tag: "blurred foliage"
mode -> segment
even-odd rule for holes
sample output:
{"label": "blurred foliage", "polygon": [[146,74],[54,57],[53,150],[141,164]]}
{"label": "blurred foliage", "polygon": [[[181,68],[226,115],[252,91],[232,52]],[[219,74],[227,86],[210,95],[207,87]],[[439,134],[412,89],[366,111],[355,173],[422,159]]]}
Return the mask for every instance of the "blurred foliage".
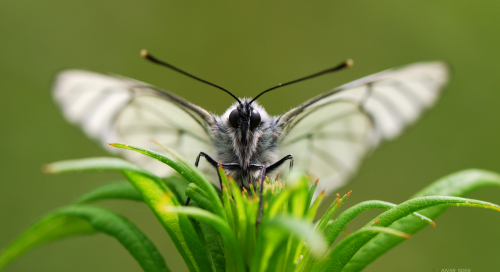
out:
{"label": "blurred foliage", "polygon": [[[137,53],[143,48],[181,68],[233,91],[239,96],[252,96],[268,87],[321,70],[348,58],[353,58],[356,64],[352,69],[288,87],[262,97],[260,102],[271,114],[279,114],[311,97],[348,81],[385,69],[421,60],[444,59],[454,68],[451,83],[436,107],[397,141],[387,144],[367,160],[355,180],[340,191],[354,190],[353,203],[376,198],[400,204],[416,191],[439,177],[465,168],[476,167],[500,172],[499,153],[500,79],[497,75],[500,52],[498,1],[334,1],[318,3],[292,1],[195,3],[163,1],[0,1],[0,80],[2,88],[0,95],[0,140],[2,180],[0,186],[0,247],[4,246],[36,217],[74,200],[84,192],[118,176],[111,174],[88,174],[71,177],[45,177],[39,169],[44,162],[107,154],[65,122],[52,102],[50,95],[51,78],[59,70],[73,67],[114,73],[138,79],[172,91],[205,108],[220,114],[233,101],[229,96],[215,89],[142,60]],[[434,268],[462,268],[480,271],[490,271],[499,265],[487,259],[488,253],[497,251],[500,236],[492,237],[500,223],[499,217],[485,216],[486,211],[471,209],[451,210],[436,221],[439,227],[424,230],[418,239],[411,239],[368,267],[368,271],[387,271],[397,267],[413,267],[415,271],[429,271]],[[138,271],[139,267],[115,241],[98,237],[82,240],[74,239],[36,249],[26,256],[26,261],[14,264],[5,271],[90,271],[102,270]],[[117,211],[127,211],[131,218],[153,241],[166,241],[158,247],[174,270],[174,263],[186,270],[170,241],[147,208],[118,202],[104,204]],[[500,198],[498,189],[476,191],[468,197],[499,203]],[[352,228],[356,229],[375,215],[369,214],[354,221]],[[447,256],[437,253],[448,250]]]}
{"label": "blurred foliage", "polygon": [[[196,166],[167,147],[161,146],[168,155],[128,145],[113,142],[112,146],[138,152],[162,162],[177,171],[176,178],[185,180],[183,188],[167,182],[132,163],[122,159],[102,157],[62,161],[49,164],[43,168],[46,174],[77,173],[93,171],[119,171],[128,180],[127,187],[123,182],[104,185],[85,194],[90,197],[79,198],[76,205],[71,205],[52,211],[27,229],[0,252],[0,270],[28,251],[43,244],[72,236],[104,233],[116,239],[132,256],[145,272],[170,272],[168,265],[151,240],[135,225],[124,217],[104,208],[87,205],[83,202],[114,199],[142,201],[149,207],[174,243],[190,272],[243,272],[307,271],[324,272],[358,272],[392,248],[430,224],[436,226],[433,220],[450,206],[469,206],[500,211],[500,206],[489,202],[458,197],[482,188],[500,186],[500,175],[492,172],[476,169],[467,170],[448,175],[427,186],[412,198],[398,205],[376,200],[362,201],[334,217],[352,191],[340,197],[339,193],[323,215],[316,214],[325,194],[324,190],[314,199],[319,180],[312,182],[308,176],[294,170],[286,181],[271,178],[248,188],[240,188],[235,180],[226,176],[220,163],[218,167],[220,190],[215,188]],[[350,234],[339,242],[335,243],[339,235],[354,218],[370,209],[387,209],[360,229]],[[189,197],[191,202],[184,203],[182,195]]]}

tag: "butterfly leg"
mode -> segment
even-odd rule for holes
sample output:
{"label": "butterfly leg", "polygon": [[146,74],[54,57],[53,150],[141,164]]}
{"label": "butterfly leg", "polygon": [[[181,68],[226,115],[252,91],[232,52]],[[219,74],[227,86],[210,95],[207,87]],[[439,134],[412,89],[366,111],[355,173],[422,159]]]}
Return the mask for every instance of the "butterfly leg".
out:
{"label": "butterfly leg", "polygon": [[[199,161],[201,156],[205,157],[208,162],[216,169],[218,169],[218,162],[214,159],[204,152],[200,152],[200,153],[197,157],[196,161],[195,162],[195,166],[198,167]],[[223,163],[221,164],[224,169],[240,169],[240,165],[237,163]]]}
{"label": "butterfly leg", "polygon": [[[199,161],[201,156],[205,157],[206,159],[216,170],[218,173],[218,165],[219,165],[217,161],[204,152],[200,152],[200,153],[197,157],[195,164],[196,167],[198,167]],[[239,169],[240,167],[241,166],[237,163],[222,163],[221,166],[225,169]],[[221,190],[222,188],[222,181],[220,175],[219,176],[219,183]]]}
{"label": "butterfly leg", "polygon": [[[200,152],[196,159],[195,164],[196,167],[198,168],[200,157],[203,156],[216,170],[218,166],[218,163],[211,157],[206,153],[204,152]],[[189,196],[186,201],[185,206],[188,206],[190,201],[190,200]],[[220,178],[219,176],[219,181],[221,182]]]}
{"label": "butterfly leg", "polygon": [[[218,171],[218,162],[206,153],[204,152],[200,152],[196,159],[195,164],[196,167],[198,167],[200,158],[202,156],[216,169],[218,176],[221,190],[222,188],[222,181],[220,175]],[[223,168],[228,169],[239,169],[240,165],[237,163],[224,163],[222,164],[221,164]],[[190,198],[187,198],[185,205],[185,206],[189,206]]]}
{"label": "butterfly leg", "polygon": [[201,156],[202,156],[213,166],[217,169],[218,165],[217,161],[204,152],[200,152],[196,159],[195,164],[196,167],[198,167],[199,161]]}
{"label": "butterfly leg", "polygon": [[290,170],[292,169],[293,165],[293,158],[292,154],[290,154],[285,156],[276,162],[267,167],[266,171],[269,172],[270,172],[281,166],[286,160],[290,160]]}

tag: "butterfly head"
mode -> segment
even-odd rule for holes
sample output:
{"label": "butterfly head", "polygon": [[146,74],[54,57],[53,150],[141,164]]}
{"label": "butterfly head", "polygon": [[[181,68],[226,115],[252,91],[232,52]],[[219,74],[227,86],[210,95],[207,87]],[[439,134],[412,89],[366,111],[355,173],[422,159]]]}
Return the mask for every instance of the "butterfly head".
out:
{"label": "butterfly head", "polygon": [[[230,126],[235,130],[239,132],[240,138],[242,143],[247,143],[248,139],[249,133],[254,132],[260,125],[262,121],[262,116],[267,117],[267,113],[265,113],[264,109],[256,104],[252,105],[247,99],[243,99],[242,103],[237,103],[231,107],[228,111],[227,121],[228,121]],[[261,112],[264,114],[261,116]]]}
{"label": "butterfly head", "polygon": [[238,162],[242,170],[246,171],[250,164],[268,164],[278,156],[278,152],[276,144],[276,139],[279,134],[279,129],[276,125],[276,117],[268,115],[264,108],[256,103],[250,103],[250,99],[243,98],[240,105],[238,101],[232,105],[220,116],[216,116],[216,121],[212,127],[215,150],[223,162]]}

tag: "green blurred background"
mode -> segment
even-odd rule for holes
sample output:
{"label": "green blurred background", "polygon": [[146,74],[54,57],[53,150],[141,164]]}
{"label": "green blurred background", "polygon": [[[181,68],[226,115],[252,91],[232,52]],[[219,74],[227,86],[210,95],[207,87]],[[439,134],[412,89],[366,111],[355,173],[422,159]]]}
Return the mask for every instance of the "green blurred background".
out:
{"label": "green blurred background", "polygon": [[[500,1],[367,1],[243,1],[236,3],[229,1],[112,1],[108,0],[46,1],[2,0],[0,4],[0,151],[0,248],[5,246],[26,227],[48,211],[67,204],[83,193],[101,184],[122,178],[117,173],[105,173],[46,176],[39,171],[43,164],[53,161],[107,155],[101,149],[64,121],[51,99],[50,88],[52,77],[61,69],[74,67],[129,76],[165,88],[207,109],[220,114],[233,102],[232,98],[218,90],[141,59],[138,51],[145,47],[156,56],[192,73],[231,90],[238,96],[252,96],[268,87],[322,70],[352,57],[357,64],[351,69],[281,89],[262,97],[260,101],[271,114],[279,114],[311,97],[351,80],[389,68],[418,61],[440,59],[448,61],[453,68],[452,81],[437,106],[398,140],[384,145],[365,161],[358,176],[339,192],[354,191],[346,206],[368,199],[378,199],[399,203],[437,178],[456,171],[474,167],[500,172],[500,127],[498,123],[500,94],[500,28]],[[496,271],[500,265],[497,255],[500,249],[500,215],[490,210],[453,207],[436,220],[437,228],[428,227],[369,266],[366,271],[432,271],[439,268],[470,269],[474,271]],[[115,240],[103,234],[65,240],[34,249],[4,271],[137,271],[141,268]],[[108,201],[101,204],[129,217],[146,232],[164,254],[167,264],[175,271],[187,271],[167,236],[144,205],[120,201]],[[500,204],[500,189],[483,189],[468,196]],[[347,227],[352,231],[376,215],[379,211],[367,213]]]}

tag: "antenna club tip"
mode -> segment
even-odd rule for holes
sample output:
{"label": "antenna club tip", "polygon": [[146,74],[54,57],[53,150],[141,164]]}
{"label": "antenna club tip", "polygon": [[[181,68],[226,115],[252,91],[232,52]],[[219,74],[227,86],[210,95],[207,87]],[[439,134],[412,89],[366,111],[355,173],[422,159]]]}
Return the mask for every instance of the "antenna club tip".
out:
{"label": "antenna club tip", "polygon": [[140,52],[140,56],[144,58],[147,58],[149,55],[148,51],[146,49],[142,49]]}
{"label": "antenna club tip", "polygon": [[348,68],[352,67],[354,65],[354,61],[351,59],[347,59],[345,63],[345,66]]}

